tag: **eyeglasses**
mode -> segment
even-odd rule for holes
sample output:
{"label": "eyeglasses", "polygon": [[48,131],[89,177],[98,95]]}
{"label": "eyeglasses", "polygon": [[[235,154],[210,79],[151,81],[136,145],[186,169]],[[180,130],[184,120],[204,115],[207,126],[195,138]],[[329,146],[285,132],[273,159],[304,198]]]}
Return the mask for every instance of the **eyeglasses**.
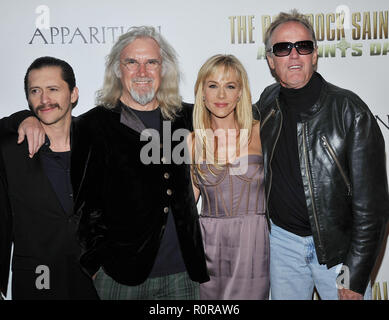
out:
{"label": "eyeglasses", "polygon": [[307,55],[312,53],[314,49],[314,46],[313,41],[309,40],[306,40],[302,41],[298,41],[294,43],[288,42],[281,42],[274,44],[272,48],[269,51],[273,53],[275,56],[280,57],[288,56],[293,48],[296,48],[296,51],[301,55]]}
{"label": "eyeglasses", "polygon": [[157,69],[161,64],[161,63],[159,60],[155,59],[150,59],[145,62],[146,63],[141,63],[134,59],[127,59],[121,62],[129,71],[135,71],[139,70],[140,66],[141,65],[145,65],[146,70],[149,71],[153,71]]}

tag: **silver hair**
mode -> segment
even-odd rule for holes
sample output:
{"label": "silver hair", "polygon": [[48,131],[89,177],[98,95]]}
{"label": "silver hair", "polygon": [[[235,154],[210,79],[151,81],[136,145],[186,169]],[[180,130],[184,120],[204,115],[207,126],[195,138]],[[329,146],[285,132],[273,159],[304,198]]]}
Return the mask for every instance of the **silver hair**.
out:
{"label": "silver hair", "polygon": [[142,26],[138,27],[133,27],[126,33],[120,36],[116,43],[113,46],[110,53],[106,58],[106,64],[103,87],[96,93],[96,103],[107,108],[114,108],[122,94],[123,87],[120,79],[121,75],[120,66],[120,55],[125,47],[137,39],[142,38],[150,38],[156,41],[160,48],[160,52],[162,59],[162,76],[160,88],[156,93],[156,97],[158,101],[163,116],[167,119],[173,119],[177,113],[182,107],[182,100],[179,91],[180,72],[178,66],[177,55],[174,49],[154,27],[148,26]]}
{"label": "silver hair", "polygon": [[293,21],[302,24],[310,33],[315,47],[317,46],[317,42],[314,30],[309,20],[302,14],[297,11],[297,9],[293,9],[289,13],[281,12],[276,18],[270,25],[267,30],[264,37],[264,41],[266,52],[270,52],[271,48],[271,38],[273,33],[278,26],[284,23]]}

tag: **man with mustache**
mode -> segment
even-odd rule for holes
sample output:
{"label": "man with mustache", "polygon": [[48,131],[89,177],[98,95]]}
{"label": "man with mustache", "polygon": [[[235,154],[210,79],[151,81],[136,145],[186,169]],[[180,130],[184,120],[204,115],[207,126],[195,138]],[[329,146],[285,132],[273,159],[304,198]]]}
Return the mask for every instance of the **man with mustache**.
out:
{"label": "man with mustache", "polygon": [[318,55],[315,33],[312,26],[305,16],[294,10],[290,13],[280,13],[268,28],[264,39],[269,67],[277,82],[264,90],[257,104],[261,114],[261,137],[265,168],[265,188],[267,195],[267,213],[271,218],[270,249],[270,278],[272,299],[312,299],[314,285],[322,299],[367,299],[371,298],[370,276],[382,244],[389,211],[389,205],[384,140],[375,118],[365,103],[355,93],[330,84],[316,71]]}
{"label": "man with mustache", "polygon": [[24,81],[25,92],[30,108],[38,118],[46,133],[46,142],[32,159],[26,156],[28,147],[26,142],[20,145],[15,144],[15,134],[4,135],[0,137],[0,225],[2,229],[0,241],[1,289],[2,293],[6,293],[12,241],[14,245],[12,261],[12,299],[18,300],[77,299],[98,299],[96,292],[90,279],[82,270],[79,264],[80,247],[76,239],[77,218],[73,213],[73,195],[70,178],[70,135],[72,118],[71,113],[78,100],[78,91],[73,70],[69,64],[64,61],[51,57],[42,57],[35,60],[27,70]]}
{"label": "man with mustache", "polygon": [[141,158],[141,150],[148,142],[143,130],[150,129],[162,135],[164,125],[168,125],[173,133],[176,129],[191,128],[191,109],[183,107],[178,91],[179,77],[175,51],[153,27],[135,27],[118,39],[107,58],[104,84],[97,96],[99,106],[78,118],[75,127],[77,140],[73,143],[72,156],[72,176],[76,199],[75,205],[80,217],[80,237],[85,250],[80,262],[94,280],[95,286],[101,299],[197,299],[199,295],[199,282],[208,281],[203,245],[199,226],[197,209],[191,185],[189,165],[169,162],[162,144],[167,139],[170,146],[169,153],[180,142],[165,136],[158,141],[157,148],[161,153],[157,163],[146,164]]}

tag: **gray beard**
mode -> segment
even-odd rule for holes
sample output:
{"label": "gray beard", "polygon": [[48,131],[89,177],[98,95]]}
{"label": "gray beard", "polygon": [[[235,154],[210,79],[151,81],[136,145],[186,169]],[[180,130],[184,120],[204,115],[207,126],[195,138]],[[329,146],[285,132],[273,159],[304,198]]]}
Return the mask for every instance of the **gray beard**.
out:
{"label": "gray beard", "polygon": [[154,89],[152,87],[151,90],[149,92],[142,94],[141,95],[133,89],[131,87],[130,92],[130,94],[133,100],[140,104],[140,105],[144,106],[149,103],[154,99],[155,95]]}

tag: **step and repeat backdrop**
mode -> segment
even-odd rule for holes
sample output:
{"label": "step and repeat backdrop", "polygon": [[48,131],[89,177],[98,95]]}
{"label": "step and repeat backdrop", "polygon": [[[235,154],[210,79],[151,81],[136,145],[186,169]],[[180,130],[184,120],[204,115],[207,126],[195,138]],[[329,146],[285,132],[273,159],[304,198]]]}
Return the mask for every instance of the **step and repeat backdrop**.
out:
{"label": "step and repeat backdrop", "polygon": [[[0,117],[6,116],[16,111],[27,108],[23,86],[23,79],[27,68],[36,57],[50,55],[68,61],[74,68],[80,93],[79,105],[74,109],[74,115],[81,114],[94,106],[95,92],[101,87],[103,80],[105,57],[118,37],[132,26],[151,25],[159,29],[177,51],[182,72],[181,91],[184,102],[194,102],[193,88],[199,68],[209,56],[219,53],[234,54],[242,61],[248,71],[253,99],[255,103],[264,88],[274,82],[267,65],[262,39],[266,28],[280,11],[288,11],[294,8],[307,15],[313,24],[319,47],[319,57],[318,70],[326,80],[355,92],[367,103],[376,117],[386,141],[386,150],[389,150],[389,108],[388,104],[389,36],[389,4],[387,0],[358,0],[340,1],[336,0],[316,1],[305,0],[285,1],[269,1],[245,0],[235,1],[215,0],[211,1],[151,0],[113,0],[109,1],[77,0],[58,1],[54,0],[16,0],[2,2],[0,13],[1,50],[0,55],[1,74],[0,78],[1,98]],[[387,284],[389,280],[389,249],[386,241],[375,269],[372,288],[374,299],[388,299]]]}

